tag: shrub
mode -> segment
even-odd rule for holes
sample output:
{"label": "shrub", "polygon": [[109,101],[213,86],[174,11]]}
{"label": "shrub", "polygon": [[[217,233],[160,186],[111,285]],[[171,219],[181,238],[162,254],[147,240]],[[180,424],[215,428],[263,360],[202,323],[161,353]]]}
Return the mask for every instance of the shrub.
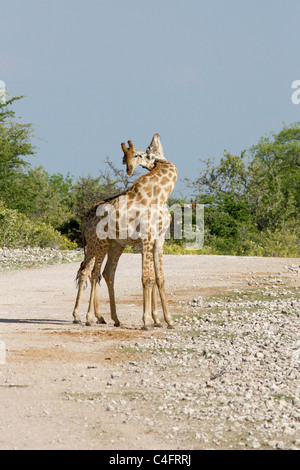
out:
{"label": "shrub", "polygon": [[249,251],[247,254],[251,256],[260,256],[289,257],[300,257],[300,240],[298,234],[294,230],[288,229],[276,229],[274,230],[268,230],[259,234],[254,240],[249,241],[250,247]]}
{"label": "shrub", "polygon": [[26,216],[20,213],[16,210],[8,209],[0,199],[0,246],[4,246],[12,248],[17,248],[27,246],[38,246],[43,248],[48,247],[55,247],[61,249],[73,249],[77,247],[76,243],[69,241],[66,237],[62,235],[51,226],[42,222],[33,222]]}

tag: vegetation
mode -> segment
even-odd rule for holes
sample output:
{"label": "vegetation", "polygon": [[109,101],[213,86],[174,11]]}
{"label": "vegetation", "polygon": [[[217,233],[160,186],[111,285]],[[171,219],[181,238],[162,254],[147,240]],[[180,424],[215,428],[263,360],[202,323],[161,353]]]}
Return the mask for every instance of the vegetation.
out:
{"label": "vegetation", "polygon": [[[195,253],[270,256],[300,256],[300,122],[284,127],[280,132],[260,139],[256,145],[238,155],[226,151],[218,164],[209,159],[205,163],[205,169],[193,180],[186,180],[186,184],[193,199],[193,204],[203,204],[205,213],[205,239],[203,248]],[[32,143],[33,130],[32,125],[19,122],[12,108],[15,101],[24,97],[16,97],[0,103],[0,246],[14,247],[27,246],[56,247],[67,249],[81,246],[80,224],[83,215],[93,203],[124,191],[134,180],[117,168],[107,159],[104,171],[97,177],[81,177],[76,180],[70,175],[63,176],[59,173],[51,175],[40,166],[33,167],[29,159],[36,153]],[[173,225],[170,238],[165,245],[165,253],[194,253],[186,250],[185,239],[175,240]],[[188,201],[171,199],[169,205],[176,203],[183,206]]]}
{"label": "vegetation", "polygon": [[81,220],[84,214],[90,207],[95,202],[115,195],[122,191],[134,181],[119,170],[108,160],[106,164],[106,169],[96,178],[90,176],[74,181],[70,175],[64,176],[59,173],[51,175],[40,166],[35,168],[28,162],[28,158],[36,153],[31,143],[33,132],[32,125],[18,123],[14,111],[10,110],[13,103],[24,97],[17,97],[0,104],[0,247],[38,246],[45,247],[57,246],[62,249],[74,248],[81,245]]}
{"label": "vegetation", "polygon": [[72,242],[49,224],[39,221],[32,223],[32,220],[24,214],[12,209],[8,209],[2,201],[0,201],[0,246],[16,248],[27,246],[38,246],[44,248],[48,247],[66,250],[67,249],[73,249],[77,247],[76,243]]}
{"label": "vegetation", "polygon": [[194,196],[197,202],[205,205],[205,233],[206,245],[215,253],[238,255],[277,256],[300,256],[300,122],[288,127],[284,126],[278,134],[273,133],[269,136],[262,139],[247,151],[243,151],[240,156],[233,155],[226,150],[218,166],[214,165],[210,160],[206,161],[206,168],[195,181],[187,181],[188,186],[193,188]]}

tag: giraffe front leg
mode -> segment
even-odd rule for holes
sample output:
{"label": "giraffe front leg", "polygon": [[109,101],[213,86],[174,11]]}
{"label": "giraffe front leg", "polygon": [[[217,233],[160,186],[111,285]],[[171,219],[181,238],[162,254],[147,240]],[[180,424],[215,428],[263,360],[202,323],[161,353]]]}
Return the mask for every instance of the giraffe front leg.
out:
{"label": "giraffe front leg", "polygon": [[143,329],[147,330],[151,328],[152,309],[152,294],[155,287],[154,262],[153,264],[153,243],[148,243],[143,245],[142,264],[142,270],[143,298]]}
{"label": "giraffe front leg", "polygon": [[152,306],[151,304],[152,312],[152,316],[154,323],[154,327],[162,327],[162,325],[159,320],[158,315],[158,302],[157,291],[157,287],[158,286],[154,285],[152,291]]}
{"label": "giraffe front leg", "polygon": [[163,271],[163,251],[164,237],[156,240],[154,248],[154,262],[156,278],[156,281],[160,296],[164,317],[169,329],[170,328],[174,328],[174,323],[171,315],[169,311],[167,298],[164,285],[165,283]]}
{"label": "giraffe front leg", "polygon": [[152,325],[151,322],[152,314],[151,310],[152,300],[152,293],[154,284],[154,280],[148,279],[143,283],[143,298],[144,302],[143,321],[144,324],[142,328],[143,330],[147,330],[151,329]]}

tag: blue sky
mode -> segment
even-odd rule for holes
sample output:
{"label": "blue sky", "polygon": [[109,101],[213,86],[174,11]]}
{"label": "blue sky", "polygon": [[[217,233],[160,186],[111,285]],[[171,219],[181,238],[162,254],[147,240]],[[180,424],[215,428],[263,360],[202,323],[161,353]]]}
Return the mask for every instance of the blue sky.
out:
{"label": "blue sky", "polygon": [[16,104],[15,109],[25,122],[32,122],[35,127],[37,154],[31,161],[34,165],[43,165],[48,172],[69,173],[74,176],[98,175],[107,156],[121,168],[122,159],[121,142],[131,139],[137,148],[145,150],[155,132],[160,133],[166,157],[175,163],[179,171],[178,192],[183,186],[181,181],[185,176],[195,178],[204,165],[198,159],[212,157],[220,160],[225,149],[237,154],[256,143],[260,137],[282,128],[283,123],[289,124],[300,120],[300,106],[292,103],[292,81],[300,79],[299,60],[300,2],[275,0],[151,0],[0,0],[0,80],[4,81],[11,96],[26,94],[27,98]]}

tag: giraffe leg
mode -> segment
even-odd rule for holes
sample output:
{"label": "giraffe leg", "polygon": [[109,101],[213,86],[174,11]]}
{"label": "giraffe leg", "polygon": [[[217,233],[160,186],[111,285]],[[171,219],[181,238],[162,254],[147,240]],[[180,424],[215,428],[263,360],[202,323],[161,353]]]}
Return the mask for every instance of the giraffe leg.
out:
{"label": "giraffe leg", "polygon": [[112,242],[109,248],[108,253],[108,257],[107,262],[105,268],[103,272],[103,276],[106,282],[108,288],[109,296],[110,303],[111,317],[114,322],[114,326],[120,326],[119,320],[117,316],[115,299],[114,286],[114,282],[115,274],[118,262],[121,255],[124,249],[124,247],[115,242]]}
{"label": "giraffe leg", "polygon": [[[94,312],[97,319],[97,323],[107,324],[106,323],[103,317],[100,312],[100,307],[99,296],[97,290],[97,285],[95,286],[94,297]],[[89,276],[90,282],[92,285],[92,279],[91,275]]]}
{"label": "giraffe leg", "polygon": [[94,312],[97,319],[97,323],[100,324],[106,324],[106,322],[100,312],[100,307],[99,296],[97,290],[97,285],[95,286],[94,299]]}
{"label": "giraffe leg", "polygon": [[97,293],[97,283],[102,263],[107,251],[107,247],[105,247],[97,254],[92,272],[90,278],[91,284],[91,288],[88,311],[86,318],[86,326],[91,326],[93,323],[93,309],[96,305],[95,314],[99,322],[103,323],[104,320],[100,313],[99,299]]}
{"label": "giraffe leg", "polygon": [[154,285],[152,291],[152,306],[151,304],[152,312],[152,317],[154,322],[154,326],[157,327],[162,327],[162,325],[159,320],[158,317],[158,304],[157,291],[157,287],[158,286]]}
{"label": "giraffe leg", "polygon": [[154,250],[154,264],[155,268],[156,280],[160,296],[162,306],[163,310],[164,318],[169,328],[174,328],[174,323],[169,311],[167,299],[164,286],[165,281],[163,271],[163,250],[164,238],[160,238],[155,241]]}
{"label": "giraffe leg", "polygon": [[155,278],[153,256],[153,242],[149,242],[143,243],[142,264],[142,273],[143,295],[143,303],[144,307],[143,316],[143,329],[147,330],[151,328],[152,304],[152,293],[155,286]]}
{"label": "giraffe leg", "polygon": [[84,261],[82,262],[78,271],[77,277],[78,279],[78,288],[76,300],[73,312],[73,319],[74,317],[73,323],[79,323],[81,322],[80,317],[80,303],[83,289],[90,273],[92,271],[95,261],[95,260],[94,256],[90,256],[89,254],[86,254]]}

